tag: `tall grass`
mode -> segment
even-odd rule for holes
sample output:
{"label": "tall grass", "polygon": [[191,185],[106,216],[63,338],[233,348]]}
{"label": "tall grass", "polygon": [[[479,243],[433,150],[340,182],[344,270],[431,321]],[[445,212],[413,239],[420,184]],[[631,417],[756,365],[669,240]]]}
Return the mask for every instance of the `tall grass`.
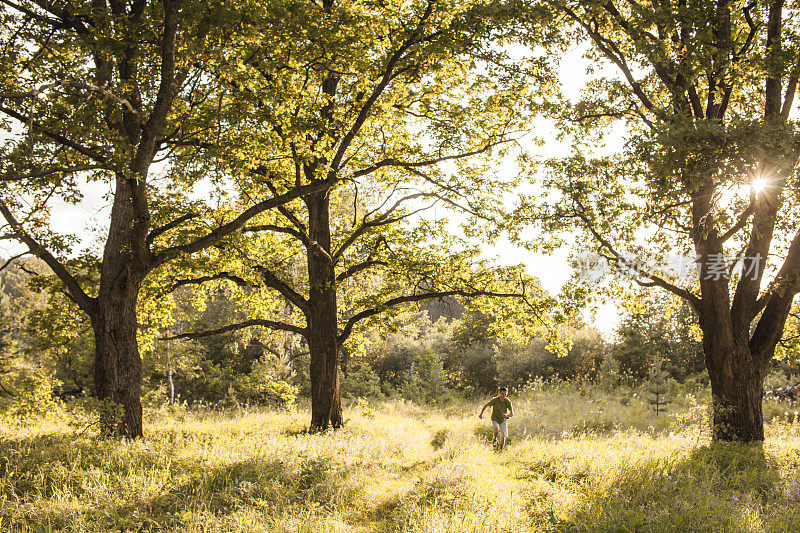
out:
{"label": "tall grass", "polygon": [[509,446],[500,454],[491,451],[489,423],[477,419],[477,405],[419,406],[402,401],[364,402],[348,408],[345,429],[320,435],[304,432],[308,412],[158,410],[148,414],[146,437],[135,441],[100,440],[89,430],[79,433],[66,415],[24,424],[0,424],[0,531],[251,531],[336,532],[711,531],[800,531],[800,425],[778,417],[768,424],[764,446],[709,446],[703,400],[689,395],[674,399],[669,415],[655,416],[638,396],[565,386],[532,391],[516,399]]}

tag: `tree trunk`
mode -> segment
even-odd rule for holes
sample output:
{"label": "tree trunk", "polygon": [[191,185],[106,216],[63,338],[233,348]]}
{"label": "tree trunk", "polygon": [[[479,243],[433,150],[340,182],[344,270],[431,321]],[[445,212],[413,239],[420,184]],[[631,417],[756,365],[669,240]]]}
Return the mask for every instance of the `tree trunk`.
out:
{"label": "tree trunk", "polygon": [[334,267],[331,256],[331,246],[328,191],[312,194],[306,198],[309,215],[309,235],[311,243],[307,250],[309,286],[308,339],[310,355],[310,368],[312,411],[311,429],[324,430],[331,426],[335,428],[342,426],[342,416],[339,384],[337,291]]}
{"label": "tree trunk", "polygon": [[[91,318],[95,337],[95,386],[98,399],[105,401],[101,415],[101,430],[105,435],[119,434],[130,438],[142,436],[142,409],[140,400],[142,367],[137,341],[138,322],[136,306],[141,285],[149,270],[149,251],[145,243],[150,222],[145,197],[142,193],[143,181],[128,180],[120,176],[117,180],[108,237],[105,245],[95,312]],[[119,405],[123,413],[116,413]]]}
{"label": "tree trunk", "polygon": [[[101,432],[108,436],[116,434],[128,437],[142,437],[142,409],[140,400],[142,365],[137,343],[136,286],[136,291],[117,291],[98,301],[98,314],[92,321],[95,337],[95,366],[94,370],[96,393],[98,400],[105,401],[101,411]],[[117,412],[121,405],[121,412]]]}
{"label": "tree trunk", "polygon": [[342,412],[340,399],[338,365],[338,352],[336,348],[336,336],[332,337],[332,343],[325,333],[324,323],[310,326],[310,335],[311,339],[309,343],[311,363],[310,368],[312,413],[311,428],[315,430],[324,430],[330,426],[337,428],[342,426]]}
{"label": "tree trunk", "polygon": [[754,360],[747,346],[735,346],[724,351],[718,350],[714,353],[714,347],[703,346],[712,353],[706,352],[707,365],[711,383],[713,408],[712,435],[714,441],[731,441],[750,442],[763,441],[764,435],[762,405],[764,373],[764,368]]}

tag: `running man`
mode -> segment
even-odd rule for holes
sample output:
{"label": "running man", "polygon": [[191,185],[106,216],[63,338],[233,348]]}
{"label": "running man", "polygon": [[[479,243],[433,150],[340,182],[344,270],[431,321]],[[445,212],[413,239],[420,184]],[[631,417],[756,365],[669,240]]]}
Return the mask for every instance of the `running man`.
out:
{"label": "running man", "polygon": [[491,418],[494,434],[493,446],[496,442],[500,451],[504,448],[505,440],[508,436],[507,419],[513,416],[513,407],[511,402],[507,397],[508,391],[506,387],[500,387],[498,395],[485,404],[480,412],[479,417],[481,419],[484,412],[487,407],[492,406],[492,411]]}

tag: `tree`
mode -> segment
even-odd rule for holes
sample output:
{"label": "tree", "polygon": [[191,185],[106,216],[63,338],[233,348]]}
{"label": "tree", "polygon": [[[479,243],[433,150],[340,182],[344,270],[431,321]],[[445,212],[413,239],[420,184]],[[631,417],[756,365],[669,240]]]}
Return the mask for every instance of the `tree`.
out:
{"label": "tree", "polygon": [[[214,149],[207,139],[226,135],[226,128],[238,128],[240,116],[228,111],[234,106],[203,67],[225,52],[228,4],[171,0],[47,2],[3,2],[2,56],[0,62],[0,111],[5,129],[0,210],[7,224],[7,234],[27,247],[27,252],[40,257],[60,280],[69,298],[90,318],[95,344],[94,380],[97,397],[125,406],[121,422],[104,415],[103,431],[134,437],[142,435],[141,404],[141,359],[137,343],[137,302],[143,281],[153,271],[178,258],[202,251],[243,226],[250,218],[281,203],[319,189],[319,185],[295,187],[288,194],[279,178],[270,183],[276,196],[252,194],[238,200],[235,210],[218,211],[192,198],[189,192],[206,178],[205,187],[224,189],[224,180],[249,176],[253,169],[224,167],[224,159],[209,165]],[[90,181],[107,181],[113,190],[110,217],[99,255],[77,252],[73,238],[61,234],[49,222],[53,199],[76,203]]]}
{"label": "tree", "polygon": [[[270,289],[288,301],[296,312],[291,319],[266,314],[229,327],[265,326],[302,336],[309,347],[312,390],[312,428],[342,425],[339,392],[339,351],[359,323],[394,307],[442,297],[520,296],[533,286],[521,287],[517,271],[481,272],[476,250],[445,254],[452,240],[438,222],[423,222],[414,229],[402,224],[435,205],[457,206],[468,212],[490,218],[493,198],[510,185],[488,179],[488,163],[475,156],[498,155],[526,116],[525,75],[531,66],[513,61],[500,46],[512,15],[503,3],[418,0],[401,4],[324,2],[248,8],[237,57],[220,66],[219,74],[249,107],[249,117],[259,128],[243,133],[275,148],[268,159],[241,162],[294,178],[296,189],[327,179],[327,186],[279,209],[277,219],[268,213],[248,228],[252,233],[267,232],[282,236],[283,246],[244,255],[257,277],[236,270],[235,281]],[[344,287],[356,288],[358,296],[341,308]],[[275,113],[274,95],[281,95],[276,105],[291,111],[291,121]],[[280,47],[276,39],[297,34],[302,27],[302,37]],[[244,250],[247,243],[237,242],[231,245]],[[303,254],[289,259],[299,249]]]}
{"label": "tree", "polygon": [[617,341],[613,347],[613,357],[619,362],[622,372],[636,379],[646,378],[649,367],[658,352],[667,371],[677,379],[702,370],[703,366],[700,343],[694,338],[693,327],[697,326],[694,312],[688,303],[667,293],[653,293],[645,291],[638,294],[641,298],[636,308],[632,309],[624,316],[616,330]]}
{"label": "tree", "polygon": [[[618,75],[594,76],[582,101],[564,106],[563,131],[579,134],[573,156],[552,163],[549,185],[561,193],[561,205],[542,209],[534,216],[550,229],[580,228],[585,242],[643,286],[661,288],[686,300],[697,313],[713,397],[713,435],[716,440],[758,441],[763,439],[762,392],[764,375],[800,285],[800,236],[796,195],[797,125],[789,118],[794,106],[800,63],[796,4],[783,1],[678,1],[640,2],[547,0],[580,37],[591,42],[590,57],[597,63],[608,62]],[[583,150],[600,140],[616,120],[626,123],[629,140],[619,152],[604,156]],[[695,256],[698,269],[693,276],[668,268],[669,254]]]}
{"label": "tree", "polygon": [[667,374],[664,370],[663,365],[663,361],[660,355],[656,355],[650,369],[650,377],[647,381],[646,388],[650,395],[646,402],[653,406],[655,412],[657,417],[659,413],[666,411],[669,402],[668,393]]}

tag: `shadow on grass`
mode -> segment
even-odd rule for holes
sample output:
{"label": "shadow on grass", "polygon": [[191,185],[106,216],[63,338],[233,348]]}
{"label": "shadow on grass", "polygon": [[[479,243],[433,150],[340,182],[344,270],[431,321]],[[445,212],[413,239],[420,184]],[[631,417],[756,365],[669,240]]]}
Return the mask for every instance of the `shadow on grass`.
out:
{"label": "shadow on grass", "polygon": [[586,479],[572,488],[581,494],[580,505],[566,513],[568,517],[559,523],[564,530],[643,531],[779,531],[800,530],[800,512],[782,496],[778,488],[781,483],[778,462],[765,452],[762,446],[730,443],[699,447],[683,458],[662,458],[626,465],[608,480]]}
{"label": "shadow on grass", "polygon": [[274,515],[297,507],[330,510],[351,505],[359,496],[359,487],[347,481],[352,467],[341,467],[324,458],[272,457],[257,457],[220,465],[211,465],[207,447],[200,456],[181,459],[177,451],[183,446],[178,438],[172,446],[162,441],[154,442],[152,436],[140,446],[127,447],[124,442],[77,438],[72,435],[45,435],[31,438],[0,440],[0,496],[9,503],[0,507],[0,523],[11,530],[27,528],[34,525],[77,530],[146,530],[172,528],[189,523],[200,515],[223,516],[244,508]]}

